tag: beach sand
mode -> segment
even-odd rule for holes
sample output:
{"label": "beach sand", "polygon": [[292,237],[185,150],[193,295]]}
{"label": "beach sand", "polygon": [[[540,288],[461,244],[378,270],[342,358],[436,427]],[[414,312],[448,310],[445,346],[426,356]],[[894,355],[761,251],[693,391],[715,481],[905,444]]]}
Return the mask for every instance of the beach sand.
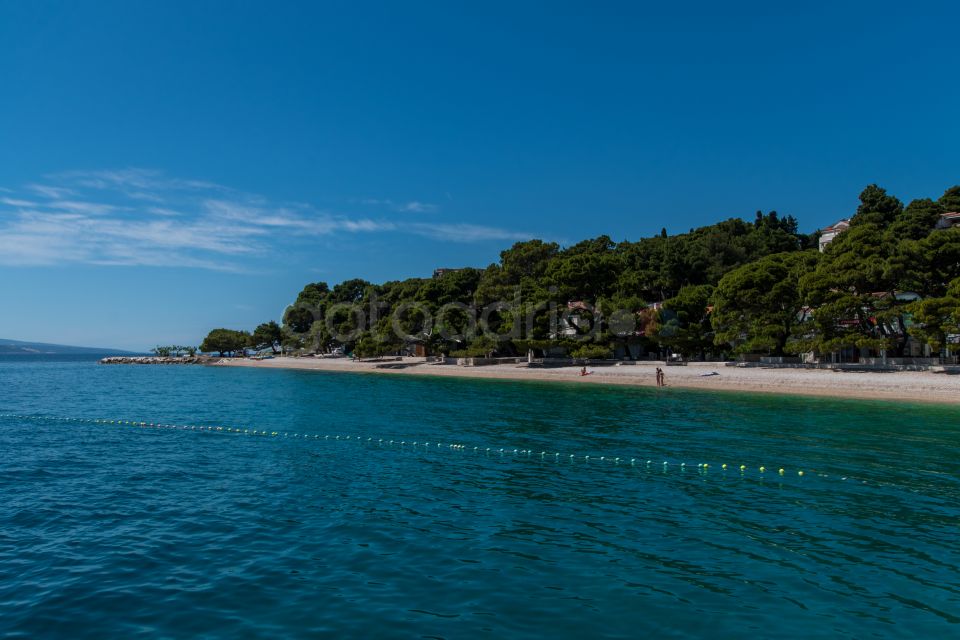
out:
{"label": "beach sand", "polygon": [[929,372],[863,372],[828,370],[748,367],[728,367],[721,363],[690,363],[686,366],[666,366],[662,363],[648,362],[618,366],[587,367],[591,375],[581,377],[579,365],[553,368],[529,368],[525,365],[505,364],[477,367],[425,363],[422,358],[407,358],[402,361],[373,361],[355,362],[345,358],[334,359],[278,357],[266,360],[224,359],[211,366],[251,367],[265,369],[290,369],[399,375],[424,375],[505,380],[560,381],[575,384],[601,384],[643,386],[655,386],[655,370],[658,365],[664,370],[667,387],[719,391],[768,393],[858,399],[873,399],[960,404],[960,376]]}

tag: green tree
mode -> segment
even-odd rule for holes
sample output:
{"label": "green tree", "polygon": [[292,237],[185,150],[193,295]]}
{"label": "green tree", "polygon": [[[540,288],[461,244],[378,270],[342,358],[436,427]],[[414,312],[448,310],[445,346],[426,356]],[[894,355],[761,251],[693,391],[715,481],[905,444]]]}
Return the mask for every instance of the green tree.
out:
{"label": "green tree", "polygon": [[201,351],[208,352],[217,352],[221,358],[228,353],[232,354],[243,349],[247,346],[249,333],[222,328],[211,330],[200,346]]}
{"label": "green tree", "polygon": [[613,352],[611,348],[607,346],[596,344],[590,344],[579,347],[570,353],[571,357],[577,359],[609,359],[613,357]]}
{"label": "green tree", "polygon": [[304,348],[306,343],[304,336],[304,334],[298,333],[285,329],[283,332],[283,336],[281,342],[281,347],[284,352],[289,352],[298,351]]}
{"label": "green tree", "polygon": [[960,212],[960,185],[959,185],[948,188],[938,201],[938,204],[947,212]]}
{"label": "green tree", "polygon": [[860,204],[857,209],[856,214],[851,220],[851,227],[861,224],[875,224],[885,227],[895,220],[903,211],[903,203],[895,197],[889,195],[885,190],[874,183],[866,187],[859,196]]}
{"label": "green tree", "polygon": [[481,335],[474,338],[465,350],[454,351],[450,354],[456,357],[491,357],[496,353],[499,343],[490,337]]}
{"label": "green tree", "polygon": [[933,230],[938,221],[943,209],[941,205],[929,199],[918,199],[912,201],[894,220],[886,231],[886,242],[895,244],[907,240],[921,240],[929,235]]}
{"label": "green tree", "polygon": [[699,355],[703,358],[713,345],[714,336],[709,317],[710,313],[708,309],[713,291],[713,287],[709,285],[695,285],[682,288],[676,296],[664,302],[659,314],[657,331],[655,339],[660,343],[686,356]]}
{"label": "green tree", "polygon": [[949,286],[943,296],[918,300],[909,305],[908,309],[912,314],[913,325],[910,330],[912,334],[930,346],[936,352],[941,352],[947,344],[947,336],[953,334],[960,334],[960,278],[956,278]]}
{"label": "green tree", "polygon": [[368,282],[361,279],[351,279],[334,286],[329,298],[335,303],[357,303],[362,301],[368,289],[372,285]]}
{"label": "green tree", "polygon": [[[805,345],[795,344],[786,323],[797,299],[788,277],[781,279],[787,261],[805,262],[806,258],[768,258],[780,254],[795,255],[816,244],[815,234],[799,234],[796,219],[773,212],[759,212],[749,220],[732,218],[676,235],[662,233],[633,242],[602,236],[564,247],[537,239],[518,243],[501,253],[499,262],[484,269],[459,269],[435,278],[413,278],[376,285],[356,278],[331,287],[322,282],[307,284],[284,314],[282,345],[300,347],[306,339],[311,348],[325,350],[339,343],[349,350],[362,339],[363,349],[397,349],[394,316],[403,333],[436,349],[479,350],[471,307],[503,302],[488,319],[496,347],[502,354],[582,346],[557,335],[554,319],[570,302],[581,301],[600,311],[590,345],[649,348],[648,339],[686,354],[706,352],[713,338],[740,348],[779,352],[803,346],[823,351],[849,346],[903,350],[909,323],[906,290],[931,298],[943,298],[948,284],[960,274],[960,235],[953,231],[932,231],[941,212],[960,209],[960,187],[950,187],[939,200],[915,200],[907,207],[876,184],[864,188],[851,228],[831,243],[813,270],[799,278],[804,303],[813,309],[813,321],[803,327]],[[722,282],[712,320],[704,310],[710,303],[702,293]],[[663,312],[644,311],[644,301],[665,301]],[[266,330],[258,327],[252,344],[267,344]],[[757,293],[738,299],[731,293],[741,288]]]}
{"label": "green tree", "polygon": [[827,353],[850,347],[874,349],[894,349],[897,355],[902,355],[908,339],[903,314],[906,303],[897,296],[898,290],[902,288],[906,271],[900,245],[888,242],[881,222],[860,222],[838,236],[822,255],[815,270],[801,279],[801,289],[806,304],[813,309],[812,331],[802,348]]}
{"label": "green tree", "polygon": [[519,285],[527,278],[538,278],[543,275],[551,259],[559,253],[559,244],[540,240],[531,240],[529,241],[516,243],[508,250],[501,252],[501,266],[505,284]]}
{"label": "green tree", "polygon": [[913,291],[924,297],[940,297],[944,295],[951,282],[960,276],[960,227],[935,231],[919,241],[908,240],[898,244],[890,267],[895,270],[901,289]]}
{"label": "green tree", "polygon": [[802,317],[804,302],[800,290],[800,280],[814,268],[818,255],[814,252],[775,253],[743,266],[725,275],[718,284],[713,296],[714,307],[711,316],[711,324],[715,331],[715,344],[732,346],[737,353],[764,351],[777,356],[783,356],[788,342],[795,334]]}
{"label": "green tree", "polygon": [[601,236],[594,239],[584,241],[567,249],[550,262],[545,273],[545,280],[549,283],[548,287],[556,288],[560,301],[588,301],[592,303],[603,297],[608,296],[616,290],[619,276],[623,269],[623,255],[614,250],[614,244],[608,236]]}
{"label": "green tree", "polygon": [[294,332],[302,334],[308,332],[315,321],[323,318],[317,318],[315,313],[309,305],[301,302],[298,302],[287,308],[284,314],[284,324]]}
{"label": "green tree", "polygon": [[251,346],[259,350],[269,347],[275,354],[279,352],[279,346],[283,339],[283,330],[274,320],[257,326],[252,335]]}
{"label": "green tree", "polygon": [[[316,353],[326,353],[333,346],[334,342],[325,321],[316,321],[311,326],[309,332],[305,335],[304,342],[305,346]],[[282,346],[286,338],[289,330],[285,330],[280,342]]]}

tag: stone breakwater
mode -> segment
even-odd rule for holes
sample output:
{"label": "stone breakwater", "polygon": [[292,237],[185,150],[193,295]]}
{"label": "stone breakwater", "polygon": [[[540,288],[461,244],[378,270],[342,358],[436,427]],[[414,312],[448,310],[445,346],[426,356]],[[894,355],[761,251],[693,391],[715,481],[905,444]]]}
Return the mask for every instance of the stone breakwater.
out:
{"label": "stone breakwater", "polygon": [[114,356],[104,358],[99,361],[100,364],[131,364],[154,365],[171,365],[194,364],[206,364],[216,359],[206,356],[192,356],[172,357],[150,356]]}

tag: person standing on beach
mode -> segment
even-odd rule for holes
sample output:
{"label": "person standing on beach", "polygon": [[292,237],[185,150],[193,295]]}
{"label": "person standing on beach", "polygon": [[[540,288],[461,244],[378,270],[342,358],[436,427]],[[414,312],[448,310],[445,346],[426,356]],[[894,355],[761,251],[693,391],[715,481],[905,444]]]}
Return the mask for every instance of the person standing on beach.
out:
{"label": "person standing on beach", "polygon": [[660,367],[656,367],[656,386],[660,387],[662,384],[663,377],[663,373]]}

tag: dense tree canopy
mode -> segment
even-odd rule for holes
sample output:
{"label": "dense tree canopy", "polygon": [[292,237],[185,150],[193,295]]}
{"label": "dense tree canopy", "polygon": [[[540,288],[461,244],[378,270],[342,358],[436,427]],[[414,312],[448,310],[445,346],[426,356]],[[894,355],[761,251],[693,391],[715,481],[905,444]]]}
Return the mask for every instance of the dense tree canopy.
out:
{"label": "dense tree canopy", "polygon": [[272,322],[261,324],[242,346],[236,332],[215,329],[204,343],[204,351],[230,352],[246,346],[327,351],[337,346],[366,355],[393,353],[419,345],[433,352],[473,354],[524,354],[528,350],[573,354],[678,352],[688,356],[751,353],[778,355],[808,351],[827,353],[846,348],[888,349],[902,354],[911,335],[940,350],[954,333],[960,289],[960,229],[937,229],[943,213],[960,210],[960,187],[951,187],[938,199],[916,199],[907,206],[875,184],[864,188],[848,229],[835,237],[822,254],[817,252],[817,234],[802,234],[794,217],[759,210],[750,221],[734,218],[672,236],[664,230],[652,237],[618,242],[605,235],[565,247],[537,239],[517,243],[501,252],[499,261],[484,268],[446,269],[432,278],[414,278],[375,284],[357,278],[331,286],[322,282],[307,284],[284,313],[282,326]]}
{"label": "dense tree canopy", "polygon": [[777,356],[784,355],[789,340],[795,336],[804,318],[804,300],[800,290],[800,280],[814,270],[818,255],[815,251],[772,254],[730,272],[720,280],[713,297],[714,308],[711,314],[711,322],[716,334],[717,345],[728,344],[737,352],[767,352]]}
{"label": "dense tree canopy", "polygon": [[269,348],[276,354],[284,338],[282,329],[274,320],[269,322],[260,324],[254,331],[251,338],[251,346],[256,349],[262,349]]}
{"label": "dense tree canopy", "polygon": [[218,328],[211,331],[201,344],[200,350],[206,352],[217,352],[221,357],[229,353],[234,353],[240,351],[249,345],[250,334],[244,331],[239,331],[222,328]]}
{"label": "dense tree canopy", "polygon": [[702,356],[713,347],[714,335],[709,318],[710,310],[709,306],[713,290],[712,285],[692,285],[682,288],[676,296],[664,302],[660,316],[658,331],[658,341],[675,351],[685,354],[696,354]]}

